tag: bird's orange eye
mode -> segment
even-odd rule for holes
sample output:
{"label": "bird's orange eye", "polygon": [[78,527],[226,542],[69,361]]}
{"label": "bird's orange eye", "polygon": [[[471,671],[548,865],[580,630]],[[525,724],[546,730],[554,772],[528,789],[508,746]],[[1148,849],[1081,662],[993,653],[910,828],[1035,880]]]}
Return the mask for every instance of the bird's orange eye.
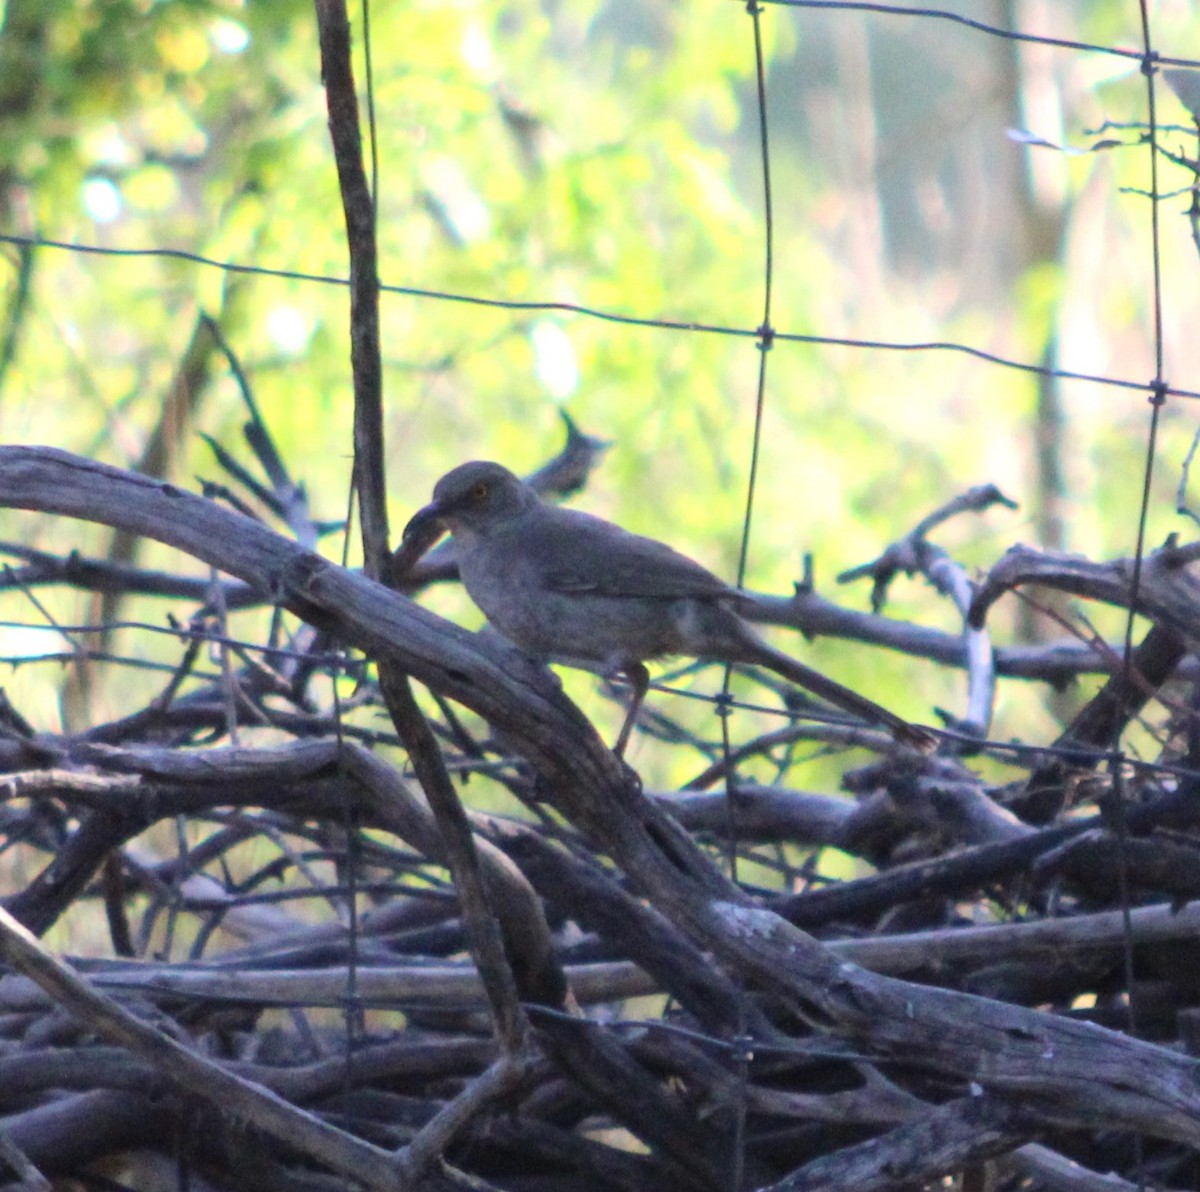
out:
{"label": "bird's orange eye", "polygon": [[472,492],[472,496],[475,500],[480,501],[486,498],[489,492],[489,486],[485,483],[481,482],[476,484]]}

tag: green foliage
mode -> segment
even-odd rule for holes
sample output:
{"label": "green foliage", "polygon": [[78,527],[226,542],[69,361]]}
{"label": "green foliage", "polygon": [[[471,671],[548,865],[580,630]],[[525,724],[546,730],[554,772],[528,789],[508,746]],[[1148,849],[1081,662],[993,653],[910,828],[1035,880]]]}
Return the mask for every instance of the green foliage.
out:
{"label": "green foliage", "polygon": [[[753,330],[763,320],[764,228],[751,25],[743,6],[710,0],[688,5],[485,3],[375,5],[371,25],[382,278],[389,285],[485,299],[576,304],[634,317]],[[1020,207],[1024,151],[1005,140],[1003,43],[947,24],[767,9],[763,14],[774,185],[774,325],[782,331],[889,341],[960,340],[1035,363],[1070,305],[1093,301],[1100,357],[1070,366],[1146,378],[1147,285],[1123,266],[1145,267],[1145,202],[1117,197],[1117,181],[1145,186],[1145,164],[1129,152],[1072,164],[1061,200],[1067,273],[1053,254],[1013,256],[1031,215]],[[169,247],[243,265],[338,278],[346,271],[342,214],[328,139],[312,7],[304,2],[16,0],[6,5],[0,59],[0,214],[13,231],[112,247]],[[448,466],[470,456],[495,456],[524,471],[557,446],[559,405],[616,445],[582,504],[679,545],[732,578],[740,545],[761,356],[754,339],[387,293],[382,301],[394,517],[400,522]],[[98,257],[38,249],[30,301],[18,308],[15,258],[4,283],[19,346],[0,388],[7,438],[55,443],[127,465],[140,459],[200,310],[220,319],[292,469],[307,482],[319,516],[340,516],[349,473],[351,395],[345,288],[282,277],[233,275],[182,260]],[[866,558],[960,488],[990,479],[1027,503],[1034,487],[1029,421],[1036,397],[1029,377],[951,353],[905,353],[777,341],[769,356],[748,583],[785,592],[811,549],[824,592],[837,572]],[[1071,414],[1080,440],[1076,548],[1127,551],[1133,534],[1129,479],[1136,475],[1145,421],[1141,396],[1089,389]],[[823,644],[817,661],[918,717],[957,698],[957,678],[889,663],[884,680],[871,653]],[[1071,138],[1106,115],[1140,116],[1137,72],[1109,83],[1062,82]],[[243,415],[231,378],[218,366],[196,401],[196,424],[233,446]],[[1000,516],[950,530],[949,543],[983,566],[1033,526]],[[1071,4],[1063,21],[1071,35],[1130,39],[1124,5]],[[954,629],[954,617],[918,585],[899,589],[897,612]],[[1122,270],[1101,286],[1070,249],[1100,235]],[[214,467],[189,433],[177,442],[171,469],[182,481]],[[1102,188],[1100,204],[1075,205],[1088,186]]]}

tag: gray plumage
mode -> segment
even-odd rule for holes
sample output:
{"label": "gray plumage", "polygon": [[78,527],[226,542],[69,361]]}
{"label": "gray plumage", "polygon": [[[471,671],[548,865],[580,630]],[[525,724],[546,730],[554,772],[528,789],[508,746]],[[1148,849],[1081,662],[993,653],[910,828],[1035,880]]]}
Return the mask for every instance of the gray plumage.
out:
{"label": "gray plumage", "polygon": [[404,532],[406,543],[440,526],[453,535],[462,582],[493,627],[528,654],[613,675],[626,674],[634,685],[634,700],[616,747],[621,753],[648,682],[645,660],[677,655],[764,666],[855,715],[884,726],[899,740],[927,751],[933,738],[880,706],[767,644],[736,611],[742,595],[707,569],[661,542],[634,534],[590,514],[546,504],[530,486],[499,464],[476,460],[453,469],[436,483],[432,502],[414,515]]}

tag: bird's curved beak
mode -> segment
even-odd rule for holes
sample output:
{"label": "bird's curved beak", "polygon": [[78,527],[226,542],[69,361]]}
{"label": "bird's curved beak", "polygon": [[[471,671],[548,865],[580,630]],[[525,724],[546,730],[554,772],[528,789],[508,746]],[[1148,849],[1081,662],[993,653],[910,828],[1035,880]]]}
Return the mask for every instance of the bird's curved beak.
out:
{"label": "bird's curved beak", "polygon": [[447,530],[439,503],[434,501],[417,511],[405,526],[399,547],[392,553],[391,564],[392,582],[399,587],[410,570],[416,563]]}
{"label": "bird's curved beak", "polygon": [[436,500],[426,505],[415,513],[406,524],[402,536],[402,545],[417,540],[427,540],[427,547],[447,529],[443,520],[442,506]]}

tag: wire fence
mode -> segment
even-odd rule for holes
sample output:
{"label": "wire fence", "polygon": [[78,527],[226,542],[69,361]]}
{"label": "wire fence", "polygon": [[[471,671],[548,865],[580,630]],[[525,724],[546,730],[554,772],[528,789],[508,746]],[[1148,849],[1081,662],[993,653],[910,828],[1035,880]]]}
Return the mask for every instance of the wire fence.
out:
{"label": "wire fence", "polygon": [[[1163,295],[1160,166],[1163,160],[1192,173],[1187,186],[1176,194],[1189,195],[1192,221],[1200,219],[1195,163],[1184,152],[1165,149],[1159,116],[1163,68],[1200,70],[1200,60],[1166,56],[1157,47],[1146,1],[1140,8],[1143,45],[1135,49],[1008,29],[947,11],[884,4],[837,3],[834,0],[751,0],[745,7],[745,51],[754,58],[754,97],[758,120],[757,157],[763,205],[758,220],[762,265],[760,302],[741,325],[676,321],[551,298],[515,299],[495,295],[398,285],[385,276],[379,284],[380,293],[417,301],[422,309],[436,310],[438,303],[454,303],[526,314],[566,314],[620,326],[688,336],[721,336],[751,342],[759,349],[754,376],[746,376],[742,392],[752,397],[753,414],[745,442],[737,442],[731,452],[746,475],[736,582],[742,587],[747,577],[756,504],[763,484],[763,437],[768,435],[774,389],[773,352],[781,344],[822,346],[854,352],[949,353],[970,358],[986,368],[1008,369],[1049,382],[1081,382],[1113,391],[1120,397],[1144,394],[1149,412],[1138,434],[1144,449],[1135,502],[1128,503],[1126,530],[1135,544],[1127,582],[1123,645],[1118,667],[1109,660],[1099,667],[1128,692],[1145,685],[1146,660],[1138,654],[1136,610],[1156,610],[1166,604],[1162,576],[1145,574],[1162,420],[1174,400],[1200,397],[1200,390],[1186,377],[1167,380],[1166,324],[1172,313]],[[775,130],[769,85],[765,24],[779,15],[776,10],[790,9],[802,21],[807,11],[821,10],[827,17],[851,14],[907,22],[914,30],[934,21],[962,27],[974,36],[1023,46],[1046,47],[1075,55],[1100,55],[1136,64],[1145,79],[1145,105],[1143,114],[1122,125],[1134,133],[1133,141],[1122,146],[1130,152],[1144,153],[1149,181],[1144,194],[1130,196],[1145,204],[1147,235],[1145,249],[1146,306],[1152,312],[1149,355],[1154,367],[1149,379],[1062,367],[1045,359],[1017,358],[948,337],[939,341],[863,338],[778,326],[778,242],[780,235],[773,170],[772,138]],[[711,1004],[690,989],[687,1014],[673,1019],[669,1003],[660,1018],[628,1019],[613,988],[627,991],[627,997],[659,991],[662,987],[662,958],[648,983],[635,970],[635,959],[645,970],[655,946],[663,944],[660,927],[625,891],[610,890],[589,867],[590,849],[574,818],[551,823],[541,806],[544,792],[492,739],[467,730],[448,704],[439,696],[436,729],[456,771],[493,776],[524,804],[534,823],[540,821],[548,839],[562,845],[569,858],[551,862],[541,845],[521,828],[500,829],[482,817],[471,826],[481,839],[486,839],[490,848],[510,847],[531,875],[530,879],[544,898],[547,881],[572,889],[564,903],[583,916],[594,914],[588,929],[607,945],[619,940],[627,949],[612,959],[614,970],[598,977],[595,1002],[608,1008],[600,1020],[622,1041],[614,1050],[595,1034],[587,1037],[586,1046],[596,1047],[593,1057],[598,1069],[588,1081],[579,1076],[581,1054],[587,1054],[578,1040],[583,1029],[577,1008],[549,995],[531,1002],[525,995],[522,1006],[542,1032],[544,1052],[583,1083],[594,1100],[611,1111],[629,1086],[621,1082],[620,1064],[632,1055],[640,1066],[638,1076],[666,1071],[668,1078],[689,1082],[729,1113],[715,1131],[720,1144],[687,1154],[696,1136],[682,1120],[678,1103],[650,1080],[646,1103],[637,1107],[654,1159],[643,1161],[606,1154],[605,1187],[665,1186],[653,1180],[684,1180],[673,1185],[740,1189],[769,1184],[780,1188],[819,1186],[898,1187],[902,1171],[912,1179],[934,1179],[932,1172],[901,1150],[901,1131],[888,1132],[881,1117],[870,1128],[899,1148],[891,1153],[892,1174],[849,1175],[852,1146],[795,1144],[808,1157],[803,1179],[775,1167],[773,1144],[764,1121],[778,1124],[779,1117],[798,1113],[797,1104],[773,1101],[769,1065],[775,1064],[790,1077],[794,1064],[806,1080],[822,1064],[883,1064],[892,1059],[912,1065],[917,1045],[912,1036],[882,1043],[860,1022],[848,1026],[840,1008],[820,1006],[840,1030],[797,1029],[787,1015],[776,1015],[774,1034],[764,1026],[773,1010],[759,994],[768,978],[747,954],[741,970],[730,962],[736,946],[728,940],[721,958],[734,974],[734,990],[713,994]],[[300,757],[275,758],[272,779],[280,784],[256,817],[240,809],[230,815],[217,809],[226,791],[206,788],[203,799],[194,794],[204,783],[201,764],[177,776],[155,768],[168,763],[160,756],[138,755],[135,749],[125,749],[127,725],[117,721],[79,733],[82,751],[71,760],[87,759],[112,784],[108,793],[123,798],[119,775],[136,772],[145,782],[158,781],[164,808],[182,818],[193,813],[217,828],[199,851],[184,841],[173,863],[143,862],[136,878],[155,908],[147,915],[137,945],[130,944],[128,955],[138,954],[160,930],[164,918],[173,924],[184,913],[211,917],[197,944],[199,956],[216,926],[230,914],[273,899],[269,893],[256,892],[283,864],[308,883],[277,898],[328,900],[335,916],[346,922],[349,913],[349,952],[338,952],[338,964],[349,965],[349,986],[306,993],[280,981],[271,997],[224,987],[213,973],[196,974],[196,984],[185,994],[196,1006],[281,1005],[296,1008],[333,1004],[345,1011],[348,1056],[360,1056],[356,1063],[380,1060],[379,1042],[364,1024],[367,1009],[395,1004],[373,984],[370,968],[388,957],[378,951],[378,936],[356,918],[360,900],[402,893],[413,900],[397,911],[396,931],[423,946],[441,932],[437,946],[451,952],[465,947],[458,919],[440,876],[445,847],[432,843],[436,836],[419,812],[387,810],[381,792],[387,781],[370,770],[370,762],[356,754],[354,778],[369,794],[351,811],[339,806],[337,792],[319,784],[303,790],[299,771],[287,767],[311,764]],[[1082,843],[1084,832],[1099,829],[1111,820],[1116,851],[1113,871],[1119,878],[1120,930],[1106,937],[1122,948],[1123,993],[1108,986],[1072,988],[1038,1000],[1029,988],[1036,984],[1027,973],[1019,995],[1014,995],[1014,1003],[1037,1005],[1048,1001],[1063,1011],[1064,1020],[1083,996],[1093,996],[1097,1019],[1128,1031],[1134,1037],[1160,1028],[1147,1026],[1147,1020],[1157,1022],[1153,1008],[1145,1019],[1138,1014],[1135,950],[1144,939],[1139,910],[1155,911],[1156,905],[1144,905],[1130,891],[1139,854],[1136,816],[1152,816],[1153,798],[1188,797],[1188,782],[1200,779],[1190,748],[1166,749],[1159,758],[1137,757],[1102,736],[1087,738],[1085,734],[1048,744],[986,740],[986,723],[948,716],[942,739],[960,752],[992,750],[1030,767],[1028,812],[1037,793],[1039,774],[1046,785],[1046,767],[1068,763],[1093,775],[1106,770],[1112,779],[1106,790],[1116,804],[1100,806],[1096,816],[1072,824],[1060,807],[1040,820],[1036,842],[1026,835],[1002,837],[999,815],[990,803],[969,802],[965,779],[940,771],[935,777],[918,779],[906,771],[888,788],[894,800],[901,797],[897,792],[928,782],[923,793],[951,823],[974,815],[988,817],[990,834],[964,832],[961,851],[950,857],[950,864],[920,875],[904,870],[903,854],[889,854],[887,848],[863,854],[878,862],[883,889],[856,881],[834,882],[817,871],[811,855],[798,860],[768,828],[755,839],[753,820],[743,822],[737,809],[746,785],[737,779],[738,749],[730,735],[729,710],[765,709],[772,717],[783,717],[790,731],[804,715],[784,700],[770,707],[733,693],[731,672],[727,668],[722,691],[714,696],[683,689],[690,696],[714,703],[721,715],[719,740],[699,740],[665,715],[647,727],[666,742],[688,741],[707,761],[703,773],[693,777],[694,790],[706,790],[724,781],[727,816],[722,855],[728,872],[766,898],[767,886],[752,885],[770,879],[772,893],[799,891],[772,903],[791,922],[807,926],[825,913],[819,896],[859,898],[858,914],[916,903],[916,895],[937,888],[952,902],[970,869],[969,890],[1004,888],[995,899],[1014,915],[1026,896],[1022,865],[1046,864],[1052,848]],[[172,699],[190,684],[193,687],[193,700],[181,699],[172,706],[169,698],[135,714],[160,728],[168,711],[181,716],[176,728],[190,715],[201,734],[187,738],[190,745],[226,739],[237,745],[239,730],[261,715],[264,723],[298,738],[333,724],[342,750],[353,737],[371,744],[398,743],[402,738],[353,718],[355,693],[347,693],[344,675],[348,663],[319,635],[285,634],[274,623],[267,641],[230,631],[224,615],[246,597],[246,589],[214,579],[205,583],[203,595],[188,591],[188,597],[203,601],[203,610],[188,624],[167,627],[134,618],[122,623],[99,612],[96,621],[80,624],[55,623],[52,612],[44,614],[69,644],[55,659],[117,660],[123,665],[155,666],[86,641],[91,634],[110,635],[118,628],[174,634],[185,647],[217,647],[217,665],[202,669],[194,652],[176,668],[169,692]],[[471,1035],[470,1079],[444,1101],[429,1094],[430,1113],[412,1131],[389,1134],[385,1119],[371,1119],[384,1145],[407,1146],[409,1157],[420,1151],[427,1156],[447,1147],[480,1106],[493,1103],[499,1090],[515,1097],[515,1090],[535,1082],[531,1064],[480,1048],[476,1018],[482,1013],[479,999],[453,989],[442,1006],[430,985],[401,999],[412,1022],[423,1027],[444,1046],[456,1027]],[[963,1150],[946,1154],[938,1171],[956,1170],[1009,1151],[1023,1155],[1021,1162],[1004,1170],[1013,1187],[1022,1178],[1048,1178],[1047,1157],[1030,1149],[1041,1130],[1030,1125],[1027,1107],[1013,1106],[1026,1071],[1006,1071],[983,1118],[963,1124],[955,1120]],[[352,277],[271,268],[163,246],[129,248],[2,232],[0,241],[25,250],[66,252],[85,256],[163,258],[187,267],[299,283],[303,287],[351,287]],[[1153,1114],[1144,1105],[1127,1110],[1132,1154],[1117,1146],[1113,1162],[1131,1180],[1144,1187],[1149,1181],[1169,1178],[1184,1187],[1195,1160],[1175,1153],[1164,1154],[1170,1143],[1194,1149],[1194,1140],[1181,1124],[1154,1135],[1150,1123]],[[481,1169],[503,1185],[506,1164],[524,1147],[552,1170],[555,1154],[566,1163],[563,1139],[538,1135],[531,1120],[511,1124],[514,1138],[505,1140],[496,1124],[490,1136],[481,1130],[454,1160],[469,1168],[472,1154],[487,1153]],[[243,883],[230,880],[223,888],[201,890],[191,885],[210,856],[202,850],[211,847],[211,856],[252,832],[270,837],[279,849],[276,859],[255,869]],[[72,894],[83,890],[94,875],[94,867],[81,863],[74,888],[64,900],[58,869],[53,866],[14,900],[17,918],[31,915],[38,927],[47,928],[69,906]],[[957,1104],[966,1071],[955,1070],[953,1059],[940,1056],[932,1061],[936,1078],[914,1065],[920,1075],[909,1077],[902,1096],[926,1098],[921,1105],[935,1105],[950,1119]],[[314,706],[289,708],[286,715],[265,698],[298,690],[296,672],[330,674],[333,714],[330,718]],[[312,1139],[300,1144],[305,1153],[366,1182],[384,1186],[401,1168],[373,1169],[369,1155],[340,1156],[336,1161]],[[7,589],[27,595],[52,572],[31,570],[61,565],[63,560],[19,555],[19,546],[5,549],[25,561],[25,574],[9,567]],[[1069,1092],[1064,1106],[1054,1106],[1052,1113],[1043,1098],[1037,1106],[1067,1137],[1082,1131],[1089,1103]],[[60,776],[44,788],[71,807],[84,823],[89,800],[96,797],[81,783],[77,789]],[[122,811],[119,827],[90,828],[106,847],[132,839],[143,820],[136,809]],[[128,923],[119,925],[128,912],[120,909],[124,896],[114,873],[109,872],[106,905],[115,939],[132,939]],[[694,921],[691,940],[681,931],[676,941],[682,956],[667,959],[691,979],[700,982],[703,967],[693,954],[693,940],[703,933]],[[10,840],[38,843],[49,830],[31,803],[26,818],[12,821]],[[676,809],[682,823],[701,836],[715,824],[707,808],[682,800]],[[254,971],[267,971],[281,959],[261,943],[222,963],[235,966],[239,959]],[[281,463],[279,474],[254,496],[272,499],[276,513],[282,515],[285,505],[281,493],[295,489]],[[320,1087],[326,1095],[335,1084],[344,1082],[347,1098],[332,1112],[362,1113],[351,1097],[354,1062]],[[628,936],[614,930],[610,936],[603,925],[605,914],[625,914],[633,918],[637,928]],[[953,1013],[967,1013],[962,1004],[918,1001],[917,1018],[926,1011],[953,1019]],[[1109,1126],[1122,1122],[1121,1107],[1105,1101],[1106,1090],[1094,1093],[1097,1110]],[[1085,888],[1088,859],[1080,850],[1071,870],[1064,860],[1063,881],[1076,880]],[[114,990],[139,980],[128,965],[101,974]],[[379,97],[371,94],[370,64],[380,47],[366,42],[367,96],[372,128]],[[35,770],[12,779],[12,792],[35,793],[41,780]],[[412,846],[409,850],[383,844],[369,829],[396,830]],[[830,1156],[845,1160],[841,1183],[819,1181]],[[885,933],[886,914],[869,921],[880,942],[901,948],[903,939]],[[788,773],[792,745],[785,745],[780,756],[758,743],[763,756],[776,758],[777,773]],[[882,561],[875,570],[868,569],[878,588],[885,590],[895,569]],[[317,527],[305,509],[294,521],[315,539],[332,526]],[[183,576],[160,576],[154,583],[183,596]],[[262,777],[225,775],[222,781],[243,782],[259,796]],[[131,583],[131,574],[90,581],[101,593],[105,586]],[[96,856],[96,841],[82,841],[79,834],[64,852],[86,849],[89,857]],[[329,775],[333,755],[321,753],[320,764],[303,776]],[[1106,1157],[1113,1157],[1102,1145],[1086,1153],[1097,1171]],[[1150,883],[1158,894],[1170,891],[1172,900],[1181,897],[1163,876]],[[570,1156],[570,1162],[580,1165],[597,1159],[599,1148]],[[924,556],[916,570],[937,575],[938,558]],[[571,984],[584,988],[588,979],[582,965],[572,969]],[[596,880],[590,895],[597,905],[584,910],[583,883]],[[380,162],[372,157],[373,194],[379,199]],[[291,819],[288,799],[300,799],[307,812]],[[835,720],[828,741],[844,745],[846,737]],[[1055,1036],[1053,1043],[1066,1057],[1070,1043],[1069,1035]],[[429,1166],[412,1165],[401,1173],[423,1179]],[[727,1064],[715,1075],[705,1064],[719,1054]],[[158,967],[152,978],[168,988],[167,964]],[[21,994],[19,1012],[32,1014],[29,992]],[[254,1117],[260,1110],[245,1108],[244,1112],[269,1133],[265,1118]],[[967,1016],[966,1021],[981,1031],[995,1023]],[[308,938],[303,945],[310,962],[320,947]],[[894,1122],[905,1120],[899,1110],[900,1089],[891,1107]],[[1049,144],[1036,148],[1036,129],[1027,138],[1035,146],[1029,151],[1056,152]],[[1083,915],[1092,906],[1083,895],[1072,892]],[[836,832],[815,845],[813,856],[838,838]],[[979,1141],[981,1124],[996,1131],[990,1141]],[[804,721],[807,744],[823,744]],[[972,980],[987,969],[976,953]],[[1192,1109],[1181,1101],[1172,1108],[1182,1119]],[[444,1109],[457,1115],[453,1129],[442,1120]],[[154,577],[139,571],[136,581],[148,587]],[[1053,923],[1052,907],[1040,904],[1046,913],[1043,925]],[[822,1112],[835,1112],[838,1090]],[[6,625],[31,628],[31,621],[7,621]],[[12,771],[22,770],[15,756],[7,760]],[[689,855],[678,863],[683,872],[693,863]],[[1154,1140],[1150,1157],[1143,1151],[1144,1140]],[[32,733],[27,734],[23,749],[34,749]],[[233,683],[231,659],[242,669]],[[369,31],[368,10],[363,11],[363,32]],[[783,998],[780,987],[771,987],[770,997]],[[885,1005],[883,988],[870,990]],[[261,450],[260,463],[271,458],[271,450]],[[375,882],[365,870],[387,875]],[[919,970],[933,987],[937,982],[925,970]],[[929,1037],[920,1041],[927,1049],[936,1050]],[[482,1084],[481,1071],[498,1083]],[[646,1039],[631,1039],[636,1031],[647,1031]],[[892,970],[907,973],[910,960]],[[1099,584],[1099,566],[1088,582]],[[998,1071],[1012,1056],[997,1058]],[[681,793],[688,795],[693,784],[681,784]],[[489,870],[489,880],[501,883],[503,879]],[[106,741],[111,741],[111,754],[101,752]],[[545,988],[529,977],[532,986],[543,992]],[[710,1004],[709,1016],[696,1007]],[[576,1122],[586,1122],[586,1115],[580,1110]],[[933,946],[927,939],[911,947]],[[967,934],[960,934],[960,945],[966,947]],[[969,618],[967,608],[960,609],[965,623]],[[299,834],[299,844],[284,841]],[[702,1124],[706,1121],[703,1110],[696,1114]],[[781,1021],[787,1021],[788,1030],[778,1030]],[[806,1012],[818,1003],[804,1002]],[[636,1134],[633,1121],[623,1123]],[[1112,1052],[1114,1062],[1125,1053]],[[1174,1075],[1164,1068],[1163,1080]],[[863,780],[867,787],[878,775]],[[618,869],[628,854],[618,857]],[[337,876],[331,881],[324,867]],[[779,746],[780,739],[773,739],[770,747]],[[962,1053],[971,1061],[970,1047]],[[897,892],[907,882],[901,899]],[[881,1021],[891,1021],[882,1010]],[[397,818],[403,823],[403,832],[397,827]]]}

